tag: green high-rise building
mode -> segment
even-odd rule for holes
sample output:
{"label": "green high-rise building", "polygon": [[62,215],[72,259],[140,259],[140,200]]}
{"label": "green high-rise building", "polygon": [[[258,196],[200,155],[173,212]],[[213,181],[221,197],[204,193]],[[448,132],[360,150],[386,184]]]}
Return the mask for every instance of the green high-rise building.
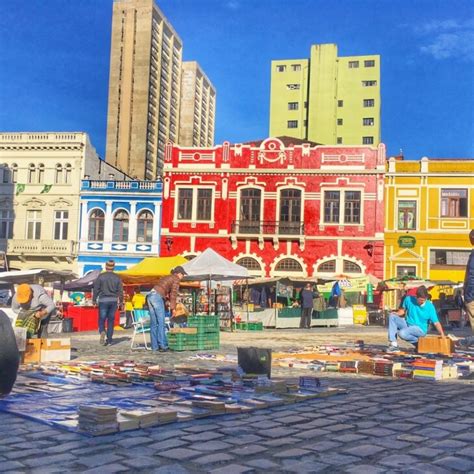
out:
{"label": "green high-rise building", "polygon": [[289,136],[327,145],[339,144],[346,145],[378,145],[381,139],[380,112],[381,108],[380,89],[380,55],[341,57],[337,56],[337,45],[333,44],[312,45],[309,59],[272,60],[270,104],[270,136]]}

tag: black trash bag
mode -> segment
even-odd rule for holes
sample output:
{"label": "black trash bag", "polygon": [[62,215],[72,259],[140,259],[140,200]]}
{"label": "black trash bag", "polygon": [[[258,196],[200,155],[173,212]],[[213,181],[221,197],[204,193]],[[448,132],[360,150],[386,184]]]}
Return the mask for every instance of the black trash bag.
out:
{"label": "black trash bag", "polygon": [[267,349],[252,347],[247,347],[245,348],[237,348],[238,356],[238,364],[245,373],[250,374],[266,374],[270,379],[271,375],[272,349]]}
{"label": "black trash bag", "polygon": [[20,361],[20,355],[18,349],[14,332],[10,320],[6,314],[0,310],[0,395],[5,395],[10,393],[12,389],[16,379]]}

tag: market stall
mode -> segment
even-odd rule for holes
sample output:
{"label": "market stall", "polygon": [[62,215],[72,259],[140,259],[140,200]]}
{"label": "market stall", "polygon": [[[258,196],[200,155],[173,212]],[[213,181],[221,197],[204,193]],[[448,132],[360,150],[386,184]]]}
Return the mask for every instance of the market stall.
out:
{"label": "market stall", "polygon": [[[201,254],[190,261],[182,265],[187,274],[184,280],[201,281],[206,281],[208,284],[208,313],[214,312],[214,314],[219,315],[221,323],[221,328],[225,328],[232,329],[232,323],[234,318],[232,304],[232,287],[222,286],[215,289],[213,296],[211,293],[211,281],[215,281],[220,282],[251,278],[247,269],[228,260],[213,250],[208,248]],[[211,300],[214,299],[214,306],[211,308]]]}
{"label": "market stall", "polygon": [[[236,313],[241,319],[253,322],[262,322],[264,327],[287,328],[300,328],[301,309],[299,305],[299,293],[306,283],[312,283],[316,289],[313,301],[313,309],[311,327],[324,326],[339,326],[357,323],[364,324],[368,323],[367,313],[368,309],[367,304],[373,301],[373,286],[377,284],[379,280],[371,275],[351,278],[342,275],[327,281],[315,278],[262,278],[247,282],[241,281],[237,282],[239,289],[241,305],[236,309]],[[334,298],[333,293],[336,286],[338,290],[338,295],[344,295],[342,306],[342,299]]]}

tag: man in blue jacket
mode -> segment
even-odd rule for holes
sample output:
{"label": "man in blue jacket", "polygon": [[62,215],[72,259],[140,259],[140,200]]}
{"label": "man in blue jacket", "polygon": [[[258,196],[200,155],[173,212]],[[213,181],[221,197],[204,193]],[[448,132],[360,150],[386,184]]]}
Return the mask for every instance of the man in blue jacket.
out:
{"label": "man in blue jacket", "polygon": [[445,337],[443,329],[438,319],[434,306],[428,298],[429,294],[425,286],[419,286],[416,291],[416,296],[407,296],[404,300],[401,308],[396,312],[389,315],[389,327],[388,334],[390,344],[386,352],[399,352],[397,337],[407,341],[416,346],[420,337],[424,337],[427,333],[429,328],[429,323],[433,323],[435,327],[441,336]]}
{"label": "man in blue jacket", "polygon": [[[100,344],[105,346],[112,344],[112,340],[114,327],[115,314],[118,308],[123,302],[123,286],[120,277],[114,272],[115,264],[114,260],[108,260],[105,265],[106,271],[100,274],[94,283],[93,290],[93,305],[98,304],[99,312],[99,321],[98,321],[100,337]],[[107,322],[107,333],[104,329]]]}

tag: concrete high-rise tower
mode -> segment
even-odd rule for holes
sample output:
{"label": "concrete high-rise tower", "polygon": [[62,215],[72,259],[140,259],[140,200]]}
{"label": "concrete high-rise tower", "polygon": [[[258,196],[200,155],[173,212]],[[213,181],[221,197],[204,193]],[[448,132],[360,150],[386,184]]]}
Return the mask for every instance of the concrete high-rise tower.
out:
{"label": "concrete high-rise tower", "polygon": [[270,104],[270,136],[290,136],[323,144],[364,145],[379,145],[381,138],[380,59],[379,55],[338,57],[336,44],[312,45],[309,59],[272,60]]}
{"label": "concrete high-rise tower", "polygon": [[178,142],[182,56],[182,43],[179,37],[153,0],[119,0],[114,2],[113,9],[107,127],[106,161],[127,173],[130,176],[142,179],[154,179],[162,174],[165,145],[167,141]]}
{"label": "concrete high-rise tower", "polygon": [[180,146],[200,146],[209,147],[214,145],[215,112],[216,104],[216,92],[214,87],[202,70],[197,62],[193,61],[183,62],[182,69],[181,96],[179,139]]}

